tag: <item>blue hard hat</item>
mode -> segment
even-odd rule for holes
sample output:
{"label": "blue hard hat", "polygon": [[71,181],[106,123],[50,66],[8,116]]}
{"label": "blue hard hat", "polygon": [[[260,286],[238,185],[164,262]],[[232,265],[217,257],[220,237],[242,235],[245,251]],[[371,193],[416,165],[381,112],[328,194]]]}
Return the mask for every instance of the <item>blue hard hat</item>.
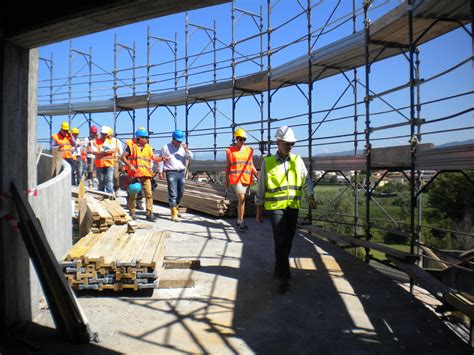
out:
{"label": "blue hard hat", "polygon": [[129,194],[133,194],[135,195],[139,193],[141,191],[142,187],[140,183],[139,182],[135,182],[137,183],[130,184],[127,189],[127,192],[128,190]]}
{"label": "blue hard hat", "polygon": [[172,137],[173,138],[178,141],[182,141],[184,139],[185,135],[183,131],[178,129],[173,132]]}
{"label": "blue hard hat", "polygon": [[148,137],[148,132],[143,128],[139,128],[136,132],[136,137]]}

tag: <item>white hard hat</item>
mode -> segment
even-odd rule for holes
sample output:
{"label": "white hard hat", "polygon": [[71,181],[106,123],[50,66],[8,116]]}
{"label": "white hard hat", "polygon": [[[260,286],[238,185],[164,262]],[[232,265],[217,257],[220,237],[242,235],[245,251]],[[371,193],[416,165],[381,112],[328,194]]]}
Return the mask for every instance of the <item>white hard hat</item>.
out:
{"label": "white hard hat", "polygon": [[275,134],[275,138],[278,140],[282,140],[283,141],[293,143],[291,142],[296,142],[296,138],[293,131],[290,127],[286,126],[281,126],[283,127],[278,128]]}
{"label": "white hard hat", "polygon": [[101,134],[107,134],[107,136],[110,132],[111,128],[107,126],[102,126],[101,129]]}

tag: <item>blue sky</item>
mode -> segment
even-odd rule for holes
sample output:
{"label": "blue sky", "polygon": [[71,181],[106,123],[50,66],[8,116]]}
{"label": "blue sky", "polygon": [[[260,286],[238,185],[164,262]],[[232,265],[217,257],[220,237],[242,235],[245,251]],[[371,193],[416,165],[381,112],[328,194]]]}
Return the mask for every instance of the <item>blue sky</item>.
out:
{"label": "blue sky", "polygon": [[[174,39],[176,32],[178,45],[178,58],[184,58],[185,48],[185,14],[177,14],[166,17],[124,26],[72,40],[72,48],[82,52],[92,51],[93,99],[101,100],[112,98],[112,73],[114,65],[114,35],[120,44],[131,47],[135,41],[136,59],[137,94],[145,93],[147,26],[153,36]],[[472,56],[471,39],[464,30],[459,29],[420,46],[420,70],[422,78],[429,78]],[[425,102],[473,90],[473,63],[467,63],[451,73],[421,86],[421,101]],[[408,63],[402,55],[372,65],[370,88],[377,93],[405,83],[409,80]],[[40,57],[49,59],[53,54],[55,103],[68,102],[69,40],[39,48]],[[231,43],[231,3],[188,12],[190,23],[212,28],[215,20],[219,49]],[[320,139],[329,136],[354,133],[353,118],[323,123],[314,136],[319,139],[313,149],[313,154],[328,153],[351,150],[354,146],[353,142],[343,143],[353,137]],[[151,72],[153,83],[150,90],[157,92],[174,87],[174,67],[172,51],[163,43],[152,41],[151,64],[170,63],[153,66]],[[422,132],[445,131],[441,134],[426,134],[421,142],[438,144],[474,138],[473,130],[445,132],[450,129],[474,126],[471,112],[454,119],[424,126]],[[190,111],[189,128],[194,130],[189,139],[191,148],[205,151],[213,146],[212,130],[196,131],[213,128],[213,118],[205,104],[195,104]],[[271,109],[272,119],[307,113],[306,99],[295,87],[280,89],[273,97]],[[313,95],[313,111],[330,109],[348,84],[341,74],[315,83]],[[472,107],[473,94],[422,107],[421,117],[430,120],[459,112]],[[75,74],[72,93],[73,101],[88,101],[88,72],[85,59],[74,52],[71,71]],[[174,128],[174,120],[166,108],[158,108],[152,116],[151,130],[159,135],[150,142],[156,149],[169,141],[169,134]],[[302,15],[287,25],[272,33],[272,49],[306,35],[307,30],[306,16]],[[272,1],[271,26],[275,28],[302,11],[296,0]],[[130,96],[132,62],[127,50],[119,49],[117,56],[117,68],[119,72],[119,96]],[[375,147],[407,144],[408,137],[398,137],[409,134],[409,126],[373,133]],[[237,104],[236,123],[260,120],[260,110],[253,97],[242,97]],[[322,28],[338,1],[323,1],[313,9],[313,31]],[[304,41],[272,55],[272,67],[302,55],[306,52],[307,43]],[[212,46],[205,32],[197,30],[190,35],[188,51],[190,55],[211,50]],[[352,19],[336,29],[320,37],[314,47],[319,48],[352,33]],[[249,16],[240,16],[237,11],[236,40],[255,34],[259,29]],[[44,62],[39,63],[39,104],[49,101],[49,71]],[[231,127],[231,100],[217,101],[217,127]],[[267,27],[266,1],[236,1],[236,7],[258,14],[262,5],[264,31]],[[190,60],[192,72],[212,69],[213,54],[207,54]],[[383,97],[393,106],[400,107],[409,105],[409,90],[405,89]],[[275,129],[281,124],[300,125],[294,129],[299,139],[307,139],[306,116],[273,124]],[[368,15],[372,21],[399,4],[399,0],[374,2],[377,7]],[[374,126],[401,122],[406,120],[396,112],[371,117]],[[259,37],[237,45],[237,51],[249,56],[260,52]],[[130,116],[122,111],[117,120],[117,133],[130,133],[132,129]],[[332,20],[343,19],[352,12],[352,1],[343,0],[335,12]],[[261,70],[257,63],[246,62],[238,65],[236,71],[239,76]],[[229,61],[218,64],[217,80],[227,80],[231,74]],[[230,128],[219,131],[217,146],[227,147],[231,141]],[[91,115],[99,125],[113,125],[113,113]],[[212,80],[212,71],[190,77],[190,85]],[[38,138],[47,138],[49,133],[45,119],[38,116]],[[332,112],[326,120],[353,115],[353,107]],[[252,135],[248,142],[257,142],[260,124],[243,125]],[[81,137],[87,133],[84,116],[79,115],[74,118],[72,126],[81,127]],[[375,99],[371,105],[371,113],[390,109],[387,105]],[[136,110],[136,126],[146,125],[146,110]],[[217,51],[217,62],[231,59],[231,49]],[[351,88],[341,99],[338,106],[354,102]],[[178,128],[184,129],[184,108],[178,107]],[[61,122],[68,118],[56,116],[53,120],[53,132],[57,131]],[[365,84],[364,68],[358,68],[358,78]],[[357,30],[362,29],[363,13],[358,13]],[[307,155],[307,148],[298,145],[295,149],[300,154]],[[358,100],[363,101],[364,88],[358,85]],[[365,117],[360,116],[358,130],[363,131]],[[264,93],[264,118],[266,119],[267,93]],[[313,114],[313,121],[319,121],[325,114]],[[198,158],[210,157],[208,152],[196,154]],[[184,69],[184,60],[179,60],[178,70]],[[364,105],[358,105],[359,115],[364,113]],[[267,47],[266,34],[263,39],[263,48]],[[184,78],[180,78],[178,86],[184,85]],[[360,10],[362,1],[358,0],[356,7]],[[268,58],[264,57],[263,61],[265,69]],[[306,92],[307,86],[302,84],[302,89]],[[359,149],[365,144],[360,141]]]}

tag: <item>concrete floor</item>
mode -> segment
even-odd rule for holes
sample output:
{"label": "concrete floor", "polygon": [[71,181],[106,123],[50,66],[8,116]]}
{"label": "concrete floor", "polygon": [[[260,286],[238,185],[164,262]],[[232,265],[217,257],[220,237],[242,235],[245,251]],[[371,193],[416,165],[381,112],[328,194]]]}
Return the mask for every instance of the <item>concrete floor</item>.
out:
{"label": "concrete floor", "polygon": [[471,354],[470,348],[453,334],[436,316],[417,300],[382,274],[343,251],[321,240],[301,235],[296,235],[292,252],[292,290],[283,296],[277,292],[278,282],[272,278],[273,260],[273,244],[269,220],[257,225],[253,219],[247,219],[250,228],[246,234],[237,233],[233,225],[234,221],[187,213],[179,224],[170,221],[169,210],[162,206],[154,206],[159,218],[155,226],[172,232],[166,246],[166,258],[200,259],[202,267],[198,270],[166,270],[176,277],[191,276],[195,281],[195,287],[184,289],[157,289],[151,294],[138,293],[126,296],[119,294],[79,295],[79,302],[88,318],[92,330],[99,333],[102,343],[87,345],[66,344],[54,337],[53,324],[48,311],[44,310],[36,322],[27,329],[23,339],[1,353],[16,352],[23,350],[46,352],[91,353],[144,353],[194,353],[237,354],[264,353],[278,354],[297,353],[334,354],[365,354],[434,353]]}

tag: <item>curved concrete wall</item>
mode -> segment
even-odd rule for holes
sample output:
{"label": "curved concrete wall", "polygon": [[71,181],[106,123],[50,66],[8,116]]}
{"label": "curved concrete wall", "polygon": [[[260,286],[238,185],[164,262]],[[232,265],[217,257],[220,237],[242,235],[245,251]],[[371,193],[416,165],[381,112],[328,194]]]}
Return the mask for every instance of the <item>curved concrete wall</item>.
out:
{"label": "curved concrete wall", "polygon": [[[52,157],[48,155],[42,154],[37,169],[38,176],[37,197],[30,196],[29,200],[36,215],[39,219],[47,239],[54,254],[59,261],[72,246],[72,227],[71,168],[69,164],[64,160],[61,173],[57,176],[48,180],[47,179],[51,174],[51,165]],[[40,308],[41,300],[44,296],[35,271],[30,262],[31,307],[33,319],[36,316]]]}

